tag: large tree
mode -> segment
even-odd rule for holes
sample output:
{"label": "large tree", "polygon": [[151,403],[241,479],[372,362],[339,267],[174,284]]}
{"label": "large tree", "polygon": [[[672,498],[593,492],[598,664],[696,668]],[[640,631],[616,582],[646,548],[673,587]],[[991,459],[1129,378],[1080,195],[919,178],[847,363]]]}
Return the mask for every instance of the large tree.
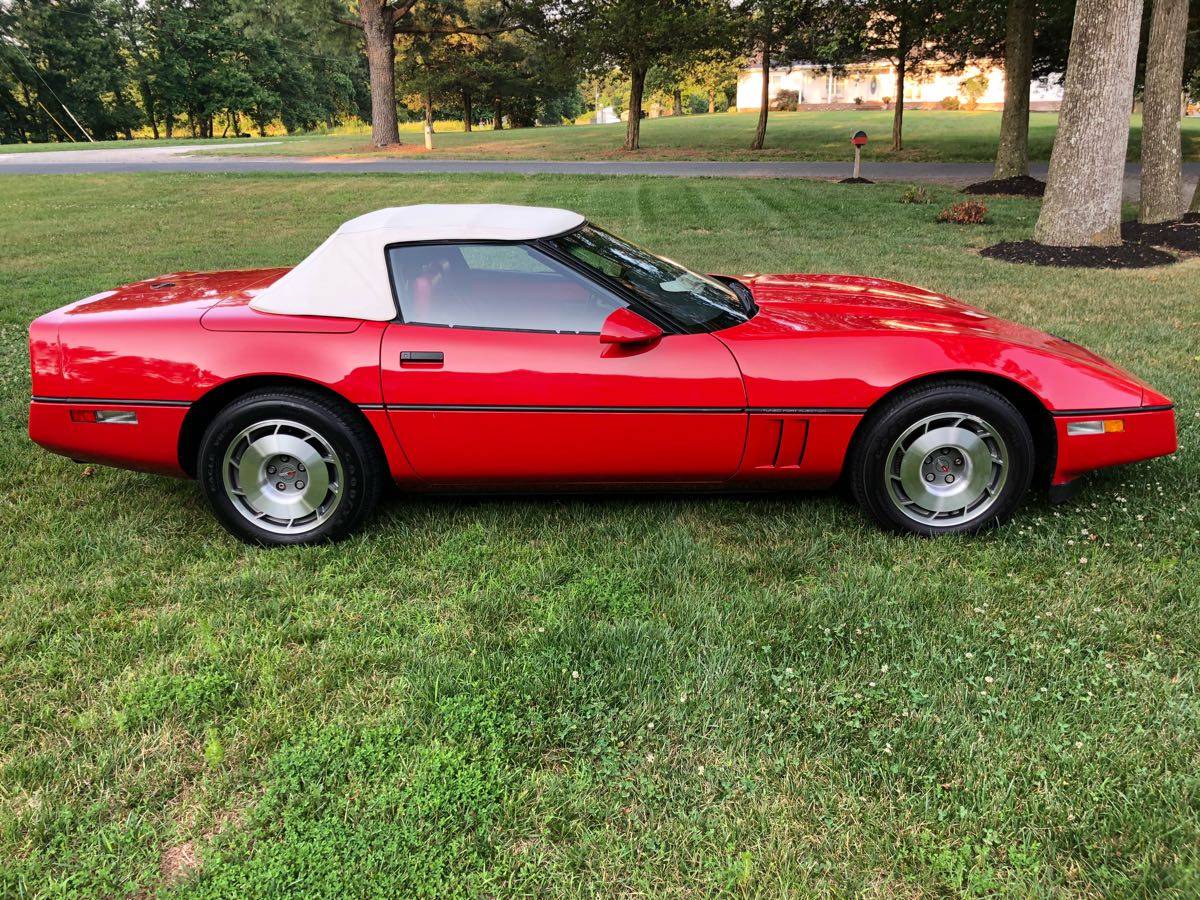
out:
{"label": "large tree", "polygon": [[1033,238],[1044,244],[1061,246],[1112,245],[1120,243],[1120,210],[1143,0],[1078,0],[1074,20],[1064,94],[1052,155],[1045,197]]}
{"label": "large tree", "polygon": [[749,0],[738,9],[743,15],[747,34],[747,46],[757,54],[761,73],[760,110],[755,133],[750,146],[750,150],[761,150],[764,145],[768,121],[770,72],[776,52],[781,51],[788,56],[788,62],[800,57],[812,60],[816,59],[820,42],[816,35],[823,23],[822,18],[830,4],[823,0]]}
{"label": "large tree", "polygon": [[1005,179],[1029,176],[1029,146],[1028,142],[1031,82],[1036,78],[1060,74],[1065,70],[1074,3],[1058,0],[947,0],[944,25],[939,31],[938,45],[949,61],[958,65],[974,62],[1002,64],[1005,72],[1005,95],[993,179]]}
{"label": "large tree", "polygon": [[1005,92],[1000,133],[993,178],[1004,179],[1029,176],[1029,153],[1028,142],[1031,80],[1033,67],[1033,51],[1035,0],[1009,0],[1007,7],[1003,54],[1005,85]]}
{"label": "large tree", "polygon": [[933,55],[941,54],[941,43],[945,33],[947,0],[866,0],[856,6],[860,17],[855,23],[862,54],[868,58],[887,59],[895,69],[895,91],[892,128],[892,151],[903,150],[903,122],[905,106],[904,94],[907,78]]}
{"label": "large tree", "polygon": [[[372,145],[380,148],[400,144],[397,119],[395,70],[396,54],[395,41],[397,35],[429,36],[496,34],[517,28],[521,24],[513,19],[511,4],[502,3],[479,10],[453,0],[358,0],[358,18],[339,17],[338,21],[362,31],[368,64],[371,98]],[[489,20],[483,24],[472,22],[472,13],[480,13]]]}
{"label": "large tree", "polygon": [[629,152],[640,148],[640,124],[647,73],[655,65],[674,55],[698,52],[723,46],[730,40],[729,7],[721,0],[559,0],[549,6],[545,20],[563,46],[570,46],[581,59],[593,65],[616,66],[630,79],[628,118],[624,148]]}
{"label": "large tree", "polygon": [[1176,220],[1181,213],[1182,199],[1180,113],[1188,14],[1188,0],[1154,0],[1146,57],[1141,153],[1142,169],[1139,221],[1149,224]]}

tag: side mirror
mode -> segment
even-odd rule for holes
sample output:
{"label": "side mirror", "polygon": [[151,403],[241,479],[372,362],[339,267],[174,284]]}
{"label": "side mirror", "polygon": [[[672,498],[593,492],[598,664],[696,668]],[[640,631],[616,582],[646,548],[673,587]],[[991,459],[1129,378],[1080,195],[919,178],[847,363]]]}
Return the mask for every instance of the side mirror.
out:
{"label": "side mirror", "polygon": [[620,345],[639,345],[651,343],[662,337],[663,333],[659,327],[628,308],[623,307],[613,311],[603,323],[600,334],[600,343]]}

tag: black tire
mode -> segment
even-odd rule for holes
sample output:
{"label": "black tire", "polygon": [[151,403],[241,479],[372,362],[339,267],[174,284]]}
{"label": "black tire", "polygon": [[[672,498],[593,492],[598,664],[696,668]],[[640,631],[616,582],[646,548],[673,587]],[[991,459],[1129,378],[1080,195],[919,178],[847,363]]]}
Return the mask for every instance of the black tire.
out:
{"label": "black tire", "polygon": [[[917,386],[896,395],[870,411],[855,437],[847,465],[848,484],[855,499],[872,518],[889,530],[926,536],[973,533],[1005,521],[1021,502],[1029,487],[1035,467],[1035,450],[1030,428],[1017,408],[999,392],[978,383],[950,381]],[[949,434],[958,426],[977,431],[991,461],[978,467],[978,479],[974,477],[972,457],[955,450],[943,457],[940,450],[922,451],[920,427],[931,431]],[[966,497],[972,496],[968,485],[985,484],[974,507],[938,512],[939,497],[925,508],[922,494],[913,489],[917,501],[908,496],[900,473],[905,468],[917,482],[930,481],[929,490],[948,490],[957,471]],[[965,414],[964,424],[954,425],[958,414]],[[956,469],[967,458],[967,468]]]}
{"label": "black tire", "polygon": [[[343,403],[302,387],[259,390],[241,397],[224,408],[207,427],[199,448],[197,464],[198,479],[218,521],[233,535],[247,542],[264,546],[287,546],[337,541],[356,531],[376,505],[385,482],[387,468],[376,437],[357,411]],[[244,433],[263,422],[292,422],[316,436],[311,439],[320,452],[333,450],[324,478],[328,481],[328,503],[311,514],[309,523],[286,527],[282,520],[263,517],[253,521],[253,504],[227,491],[227,478],[237,478],[226,473],[226,456],[233,442],[247,440]],[[294,478],[305,478],[303,464],[298,474],[294,469],[287,474]],[[290,437],[304,438],[304,430],[291,429]],[[295,481],[286,487],[305,487],[304,481]],[[310,489],[318,476],[309,474]],[[306,529],[282,532],[283,527]],[[265,435],[271,427],[263,425]]]}

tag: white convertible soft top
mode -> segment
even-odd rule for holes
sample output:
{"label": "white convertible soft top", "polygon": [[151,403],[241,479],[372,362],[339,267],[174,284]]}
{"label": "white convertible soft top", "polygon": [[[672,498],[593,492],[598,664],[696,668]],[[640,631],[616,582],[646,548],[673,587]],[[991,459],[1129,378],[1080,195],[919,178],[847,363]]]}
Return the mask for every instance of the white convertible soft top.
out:
{"label": "white convertible soft top", "polygon": [[530,240],[558,235],[582,225],[585,217],[563,209],[495,204],[424,204],[382,209],[345,222],[326,241],[289,272],[258,294],[249,305],[259,312],[388,321],[395,317],[396,312],[384,250],[390,244],[425,241],[483,240]]}

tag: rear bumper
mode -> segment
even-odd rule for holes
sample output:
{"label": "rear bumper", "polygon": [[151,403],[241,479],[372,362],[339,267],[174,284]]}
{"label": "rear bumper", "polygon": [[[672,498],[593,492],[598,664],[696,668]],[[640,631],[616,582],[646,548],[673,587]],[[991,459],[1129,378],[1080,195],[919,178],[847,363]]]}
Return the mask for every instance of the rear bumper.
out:
{"label": "rear bumper", "polygon": [[[1074,411],[1068,414],[1056,413],[1054,417],[1058,449],[1056,465],[1052,480],[1052,485],[1062,485],[1091,470],[1140,461],[1173,453],[1178,449],[1174,410],[1169,406],[1120,410],[1102,410]],[[1073,423],[1121,420],[1123,431],[1092,434],[1068,434],[1068,426]]]}
{"label": "rear bumper", "polygon": [[[51,451],[79,461],[176,476],[185,477],[178,458],[180,429],[188,410],[188,405],[132,404],[115,401],[52,399],[34,398],[29,407],[29,435],[34,442]],[[134,412],[137,422],[80,422],[72,420],[71,411],[102,411]]]}

